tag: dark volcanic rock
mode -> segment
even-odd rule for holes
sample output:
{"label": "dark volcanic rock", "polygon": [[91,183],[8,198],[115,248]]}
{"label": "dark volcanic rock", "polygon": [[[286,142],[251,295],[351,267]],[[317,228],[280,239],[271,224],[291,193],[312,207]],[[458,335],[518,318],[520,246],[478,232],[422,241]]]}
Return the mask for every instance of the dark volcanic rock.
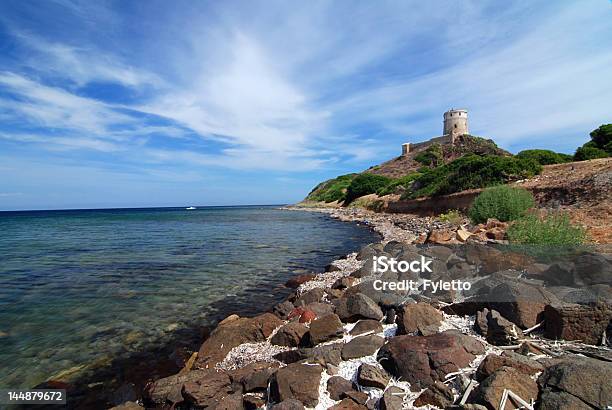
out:
{"label": "dark volcanic rock", "polygon": [[255,410],[259,408],[265,407],[266,401],[262,398],[258,396],[248,394],[243,396],[243,400],[245,409],[248,410]]}
{"label": "dark volcanic rock", "polygon": [[300,323],[290,322],[285,325],[278,330],[275,335],[271,338],[270,342],[275,345],[284,346],[295,347],[299,346],[304,336],[309,330],[306,326]]}
{"label": "dark volcanic rock", "polygon": [[379,306],[371,299],[365,295],[360,293],[346,295],[340,299],[336,309],[337,314],[341,320],[349,322],[354,322],[361,319],[368,319],[381,320],[383,317],[383,313]]}
{"label": "dark volcanic rock", "polygon": [[[366,279],[360,283],[351,287],[346,290],[346,296],[357,294],[361,294],[365,295],[379,305],[385,308],[395,308],[400,306],[405,303],[408,298],[408,292],[402,291],[379,290],[374,288],[374,279]],[[397,278],[388,278],[388,276],[392,276],[392,274],[385,274],[388,281],[397,281]]]}
{"label": "dark volcanic rock", "polygon": [[427,336],[438,332],[443,316],[437,309],[426,303],[419,302],[415,304],[408,304],[399,308],[397,317],[398,331],[398,335],[403,335],[416,333],[425,336]]}
{"label": "dark volcanic rock", "polygon": [[293,302],[295,306],[299,307],[308,305],[315,302],[320,302],[323,297],[325,293],[325,290],[321,288],[314,288],[302,294]]}
{"label": "dark volcanic rock", "polygon": [[372,243],[374,244],[369,244],[364,246],[358,253],[356,257],[357,259],[361,261],[367,259],[371,257],[379,254],[383,252],[383,245],[380,243]]}
{"label": "dark volcanic rock", "polygon": [[578,281],[577,285],[586,285],[605,284],[612,285],[612,262],[609,256],[593,253],[586,253],[576,258],[574,262],[576,274]]}
{"label": "dark volcanic rock", "polygon": [[396,310],[392,308],[390,308],[386,311],[385,316],[385,323],[388,324],[394,324],[396,321]]}
{"label": "dark volcanic rock", "polygon": [[279,363],[263,362],[254,362],[243,367],[229,372],[230,377],[234,385],[241,386],[233,389],[236,390],[240,389],[246,392],[250,392],[264,390],[267,388],[269,378],[279,367]]}
{"label": "dark volcanic rock", "polygon": [[202,407],[213,407],[217,405],[229,395],[232,393],[231,382],[229,375],[225,372],[208,369],[203,377],[197,378],[193,378],[183,384],[182,390],[182,394],[186,401],[194,405]]}
{"label": "dark volcanic rock", "polygon": [[243,343],[250,342],[260,342],[265,340],[272,332],[276,328],[284,323],[276,316],[270,313],[266,313],[252,318],[239,318],[218,326],[200,348],[195,365],[200,368],[212,367],[224,359],[228,352],[233,348]]}
{"label": "dark volcanic rock", "polygon": [[292,399],[289,399],[285,400],[280,403],[276,404],[271,407],[271,410],[304,410],[304,405],[298,400]]}
{"label": "dark volcanic rock", "polygon": [[351,399],[357,403],[363,405],[365,405],[369,399],[368,393],[367,395],[366,393],[359,391],[354,390],[350,390],[343,393],[343,397],[341,398],[347,398]]}
{"label": "dark volcanic rock", "polygon": [[[538,387],[535,381],[525,374],[515,369],[507,367],[502,367],[495,372],[481,383],[474,392],[472,400],[476,403],[482,404],[486,406],[490,409],[497,409],[499,405],[504,389],[510,389],[516,394],[528,403],[538,398]],[[519,407],[519,403],[514,403],[510,398],[505,408],[509,410]]]}
{"label": "dark volcanic rock", "polygon": [[343,337],[343,327],[339,317],[335,314],[330,314],[323,317],[315,319],[310,326],[310,341],[312,345],[316,345],[320,343]]}
{"label": "dark volcanic rock", "polygon": [[358,336],[347,343],[346,343],[342,349],[341,354],[343,360],[348,360],[374,354],[384,343],[385,339],[382,337],[374,335]]}
{"label": "dark volcanic rock", "polygon": [[325,316],[329,314],[334,313],[335,308],[333,304],[328,303],[314,302],[305,306],[305,309],[315,312],[316,316],[319,317]]}
{"label": "dark volcanic rock", "polygon": [[348,334],[355,336],[373,331],[375,333],[379,333],[383,331],[383,326],[379,321],[373,320],[360,320],[351,330]]}
{"label": "dark volcanic rock", "polygon": [[352,382],[339,376],[332,376],[327,383],[327,390],[330,396],[334,400],[341,400],[343,393],[353,390],[356,390],[356,385]]}
{"label": "dark volcanic rock", "polygon": [[513,323],[507,320],[503,317],[496,310],[492,310],[487,313],[487,333],[486,338],[489,343],[502,346],[512,344],[515,340],[523,337],[522,331]]}
{"label": "dark volcanic rock", "polygon": [[602,337],[612,318],[612,305],[601,302],[593,305],[563,304],[561,305],[550,305],[546,306],[544,314],[545,322],[545,337],[552,339],[579,340],[585,343],[596,345],[601,343]]}
{"label": "dark volcanic rock", "polygon": [[363,386],[370,387],[385,388],[388,383],[390,379],[390,375],[384,370],[372,365],[366,364],[362,364],[358,370],[358,383]]}
{"label": "dark volcanic rock", "polygon": [[316,363],[325,366],[332,365],[337,367],[342,360],[341,355],[342,346],[343,347],[345,343],[334,343],[325,345],[317,346],[312,349],[310,354],[308,358],[308,363]]}
{"label": "dark volcanic rock", "polygon": [[330,407],[328,408],[331,410],[368,410],[366,409],[368,408],[363,405],[357,403],[353,400],[349,398],[344,398],[341,402]]}
{"label": "dark volcanic rock", "polygon": [[403,399],[406,392],[402,389],[396,386],[392,386],[386,389],[380,401],[379,405],[381,410],[401,410],[403,407]]}
{"label": "dark volcanic rock", "polygon": [[294,399],[298,400],[308,407],[315,407],[318,402],[318,389],[323,369],[321,366],[295,363],[292,363],[285,367],[278,370],[271,379],[270,391],[273,401],[280,402],[289,399]]}
{"label": "dark volcanic rock", "polygon": [[490,354],[481,362],[475,374],[475,378],[478,382],[484,380],[497,370],[504,366],[514,368],[528,375],[533,375],[543,370],[544,366],[538,362],[529,358],[526,356],[510,352],[504,352],[502,355]]}
{"label": "dark volcanic rock", "polygon": [[272,312],[281,319],[286,320],[295,307],[291,302],[287,300],[274,306]]}
{"label": "dark volcanic rock", "polygon": [[214,406],[210,406],[207,408],[213,408],[216,410],[243,410],[244,408],[243,396],[241,392],[237,392],[227,395],[223,395],[219,400]]}
{"label": "dark volcanic rock", "polygon": [[221,391],[230,392],[230,377],[225,372],[209,369],[203,370],[193,370],[184,374],[176,374],[165,378],[159,379],[152,383],[145,389],[144,396],[147,401],[160,405],[167,403],[178,403],[184,400],[182,393],[183,386],[187,383],[198,383],[204,380],[210,379],[212,384],[216,386]]}
{"label": "dark volcanic rock", "polygon": [[421,393],[414,403],[414,406],[419,407],[429,405],[441,408],[445,408],[453,403],[454,399],[452,389],[441,382],[436,381],[434,384]]}
{"label": "dark volcanic rock", "polygon": [[576,408],[581,407],[571,407],[572,403],[577,403],[581,401],[583,406],[587,405],[596,408],[604,408],[612,403],[612,363],[578,356],[569,356],[555,360],[551,366],[547,367],[538,379],[542,394],[540,409],[558,409],[557,405],[564,404],[563,409]]}
{"label": "dark volcanic rock", "polygon": [[476,312],[476,314],[474,326],[474,330],[481,335],[486,337],[488,333],[488,320],[487,318],[489,311],[486,307],[483,310]]}
{"label": "dark volcanic rock", "polygon": [[397,377],[401,377],[403,381],[409,382],[416,389],[426,388],[434,384],[436,380],[443,381],[446,374],[457,371],[461,368],[468,366],[476,355],[484,353],[484,347],[478,340],[456,331],[447,331],[429,336],[397,336],[393,338],[379,350],[378,359],[385,369]]}

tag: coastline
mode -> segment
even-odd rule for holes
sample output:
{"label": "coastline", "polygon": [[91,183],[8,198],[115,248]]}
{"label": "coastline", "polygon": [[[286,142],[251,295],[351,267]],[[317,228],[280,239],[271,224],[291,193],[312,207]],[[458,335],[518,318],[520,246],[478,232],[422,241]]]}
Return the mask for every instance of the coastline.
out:
{"label": "coastline", "polygon": [[[175,405],[184,401],[200,407],[255,408],[266,406],[276,409],[303,407],[282,407],[298,397],[304,407],[318,409],[333,408],[404,408],[408,406],[435,405],[442,395],[450,406],[460,393],[465,401],[478,383],[474,378],[484,365],[501,357],[512,356],[505,365],[515,370],[523,360],[529,362],[527,374],[532,397],[538,390],[536,379],[546,372],[547,361],[567,355],[565,343],[552,344],[529,313],[510,314],[523,302],[491,300],[487,301],[516,323],[511,322],[494,310],[496,316],[461,302],[471,295],[447,294],[434,295],[421,291],[397,303],[384,299],[398,295],[377,295],[363,286],[371,275],[365,262],[378,253],[422,252],[429,257],[464,260],[457,249],[429,243],[425,248],[416,248],[414,244],[431,238],[432,232],[448,229],[448,224],[433,219],[404,215],[379,214],[359,209],[291,208],[286,209],[325,213],[341,221],[365,224],[380,235],[380,240],[332,262],[324,272],[314,275],[300,275],[293,282],[296,291],[269,312],[248,318],[231,315],[220,322],[198,352],[178,374],[150,383],[145,392],[145,402],[149,406]],[[409,382],[394,378],[393,367],[381,366],[381,355],[388,360],[402,362],[387,346],[402,341],[404,337],[443,340],[453,346],[464,346],[448,358],[455,369],[461,377],[454,376],[445,388],[426,382],[424,374],[408,376]],[[480,254],[478,263],[490,263],[499,268],[499,262],[510,263],[517,275],[499,278],[501,286],[521,279],[524,263],[535,263],[531,258],[516,260],[517,254],[503,255],[489,245],[504,242],[492,239],[488,244],[472,242],[493,255]],[[586,355],[610,356],[610,348],[574,341],[566,345]],[[355,393],[332,396],[330,384],[338,378],[348,380],[357,389]],[[364,375],[366,365],[387,376],[386,383],[376,385]],[[356,316],[347,311],[346,298],[368,299]],[[483,320],[502,329],[502,338],[482,332]],[[358,340],[362,351],[355,356],[345,355],[345,350]],[[365,332],[354,332],[363,322],[377,325]],[[226,386],[221,393],[209,390],[214,381]],[[309,384],[295,392],[290,383]],[[400,401],[386,393],[399,389]],[[534,287],[535,283],[525,281],[524,286]],[[567,358],[571,366],[576,357]],[[410,318],[416,312],[416,323]],[[519,341],[518,345],[504,346]],[[537,299],[528,302],[538,304]]]}

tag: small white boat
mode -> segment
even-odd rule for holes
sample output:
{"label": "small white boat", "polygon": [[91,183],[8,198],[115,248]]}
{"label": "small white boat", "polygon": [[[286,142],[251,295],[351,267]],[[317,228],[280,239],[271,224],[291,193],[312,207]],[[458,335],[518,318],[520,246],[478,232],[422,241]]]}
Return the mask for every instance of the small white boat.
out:
{"label": "small white boat", "polygon": [[195,210],[198,208],[191,206],[184,209],[188,210]]}

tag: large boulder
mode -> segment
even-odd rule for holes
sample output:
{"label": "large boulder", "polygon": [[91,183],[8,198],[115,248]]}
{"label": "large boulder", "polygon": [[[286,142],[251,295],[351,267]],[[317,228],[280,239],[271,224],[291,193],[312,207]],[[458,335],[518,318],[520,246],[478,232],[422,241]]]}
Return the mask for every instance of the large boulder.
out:
{"label": "large boulder", "polygon": [[[496,371],[483,381],[480,384],[474,392],[470,400],[476,403],[485,405],[488,409],[498,409],[504,390],[509,389],[528,403],[532,401],[536,401],[538,397],[538,387],[536,382],[529,376],[516,369],[508,367],[502,367]],[[513,399],[509,399],[506,404],[505,408],[499,410],[512,410],[519,407],[520,403],[515,403]]]}
{"label": "large boulder", "polygon": [[443,317],[442,313],[427,303],[420,302],[415,304],[408,304],[401,307],[397,313],[398,335],[415,334],[427,336],[438,332]]}
{"label": "large boulder", "polygon": [[349,322],[354,322],[363,319],[368,319],[381,320],[384,316],[382,311],[378,305],[371,299],[365,295],[360,293],[356,293],[354,294],[349,294],[340,299],[336,308],[336,312],[342,321]]}
{"label": "large boulder", "polygon": [[418,407],[429,406],[433,406],[439,408],[445,408],[453,404],[454,398],[452,389],[441,382],[436,381],[433,385],[424,390],[414,402],[414,406]]}
{"label": "large boulder", "polygon": [[314,365],[297,363],[293,363],[279,370],[271,377],[270,392],[272,400],[276,402],[281,402],[290,399],[294,399],[298,400],[306,406],[310,407],[314,407],[318,404],[319,392],[319,385],[323,368],[318,365]]}
{"label": "large boulder", "polygon": [[272,344],[282,346],[295,347],[299,346],[304,336],[308,333],[309,329],[303,324],[294,322],[290,322],[280,328],[272,337],[270,341]]}
{"label": "large boulder", "polygon": [[315,319],[310,326],[310,344],[315,345],[324,342],[342,337],[344,329],[339,317],[335,314],[331,314]]}
{"label": "large boulder", "polygon": [[529,281],[509,278],[505,275],[492,275],[492,277],[483,279],[472,286],[472,290],[478,289],[482,282],[487,285],[478,290],[476,294],[459,303],[446,306],[441,310],[447,313],[461,315],[472,315],[485,308],[496,310],[505,318],[522,328],[528,328],[534,326],[543,319],[545,306],[554,303],[558,302],[558,298],[546,289]]}
{"label": "large boulder", "polygon": [[226,402],[227,398],[233,391],[231,385],[231,380],[229,376],[226,372],[211,370],[209,369],[204,377],[190,380],[184,383],[182,389],[182,394],[186,401],[194,406],[203,407],[214,407],[218,405],[222,402]]}
{"label": "large boulder", "polygon": [[358,375],[357,379],[358,383],[362,386],[368,387],[385,388],[390,380],[390,376],[385,370],[375,366],[368,364],[362,364],[358,370]]}
{"label": "large boulder", "polygon": [[584,343],[596,345],[600,343],[605,332],[612,318],[612,305],[601,302],[591,305],[567,304],[547,305],[544,312],[545,324],[545,337],[552,339],[579,340]]}
{"label": "large boulder", "polygon": [[481,381],[487,378],[497,370],[505,366],[514,368],[526,374],[531,375],[541,372],[544,368],[542,364],[523,355],[506,351],[501,354],[503,355],[490,354],[481,362],[475,374],[475,378],[477,381]]}
{"label": "large boulder", "polygon": [[544,410],[556,409],[587,408],[604,409],[612,403],[612,363],[579,356],[569,356],[556,360],[541,374],[538,380],[542,393],[539,407]]}
{"label": "large boulder", "polygon": [[229,374],[234,386],[234,390],[241,390],[245,392],[262,391],[266,390],[268,385],[268,381],[270,377],[279,367],[279,363],[263,362],[255,362],[230,372]]}
{"label": "large boulder", "polygon": [[407,394],[404,390],[396,386],[392,386],[385,390],[379,404],[379,408],[382,410],[400,410],[404,408],[403,405],[404,396]]}
{"label": "large boulder", "polygon": [[341,399],[345,393],[352,390],[356,390],[356,385],[351,381],[339,376],[333,376],[328,379],[327,384],[327,390],[329,394],[331,399],[336,401]]}
{"label": "large boulder", "polygon": [[218,392],[229,393],[232,391],[231,386],[231,380],[226,372],[209,369],[203,370],[194,370],[181,374],[177,374],[160,379],[148,385],[144,392],[144,397],[146,401],[157,405],[172,404],[179,403],[184,401],[183,392],[183,386],[186,384],[195,384],[199,385],[203,381],[208,381]]}
{"label": "large boulder", "polygon": [[579,286],[587,285],[604,284],[612,285],[612,261],[609,255],[605,255],[594,253],[584,253],[576,258],[574,261],[577,280]]}
{"label": "large boulder", "polygon": [[239,318],[220,325],[215,329],[207,340],[201,345],[195,364],[196,368],[211,368],[224,359],[228,352],[233,348],[243,343],[265,341],[275,329],[284,323],[275,314],[266,313],[252,318]]}
{"label": "large boulder", "polygon": [[357,336],[362,334],[371,332],[378,333],[383,332],[383,326],[379,321],[375,320],[359,320],[355,325],[350,331],[349,334],[353,336]]}
{"label": "large boulder", "polygon": [[487,331],[486,338],[489,343],[502,346],[512,344],[518,339],[522,338],[523,334],[520,328],[519,328],[513,323],[504,318],[500,313],[494,310],[492,310],[487,312]]}
{"label": "large boulder", "polygon": [[400,306],[405,303],[408,298],[408,292],[396,290],[392,291],[388,289],[383,290],[375,288],[375,280],[379,279],[390,282],[396,282],[404,279],[392,273],[386,273],[385,276],[376,279],[370,278],[363,280],[362,282],[347,289],[346,296],[357,294],[361,294],[365,295],[379,305],[386,308],[392,307],[395,308]]}
{"label": "large boulder", "polygon": [[384,368],[394,375],[410,383],[414,391],[431,386],[437,381],[443,381],[446,374],[456,371],[460,368],[467,367],[476,355],[484,353],[484,347],[478,340],[456,331],[448,331],[428,336],[413,336],[407,335],[394,337],[378,351],[378,359]]}
{"label": "large boulder", "polygon": [[341,354],[343,360],[348,360],[361,357],[372,355],[384,344],[385,340],[383,337],[372,335],[367,335],[354,338],[343,346]]}
{"label": "large boulder", "polygon": [[325,290],[322,288],[314,288],[299,295],[293,303],[296,307],[305,306],[311,304],[311,303],[320,302],[325,294]]}

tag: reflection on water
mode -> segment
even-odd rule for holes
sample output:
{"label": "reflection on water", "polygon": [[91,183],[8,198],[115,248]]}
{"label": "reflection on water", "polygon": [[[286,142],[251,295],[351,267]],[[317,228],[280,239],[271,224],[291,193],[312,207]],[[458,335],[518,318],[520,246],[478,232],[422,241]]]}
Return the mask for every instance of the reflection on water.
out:
{"label": "reflection on water", "polygon": [[30,387],[66,370],[77,372],[86,366],[162,343],[183,328],[210,324],[232,310],[246,314],[264,310],[288,292],[277,286],[291,276],[310,270],[319,270],[336,256],[349,252],[374,239],[374,235],[366,228],[335,221],[317,213],[284,211],[268,207],[221,207],[187,211],[181,208],[0,213],[0,387]]}

